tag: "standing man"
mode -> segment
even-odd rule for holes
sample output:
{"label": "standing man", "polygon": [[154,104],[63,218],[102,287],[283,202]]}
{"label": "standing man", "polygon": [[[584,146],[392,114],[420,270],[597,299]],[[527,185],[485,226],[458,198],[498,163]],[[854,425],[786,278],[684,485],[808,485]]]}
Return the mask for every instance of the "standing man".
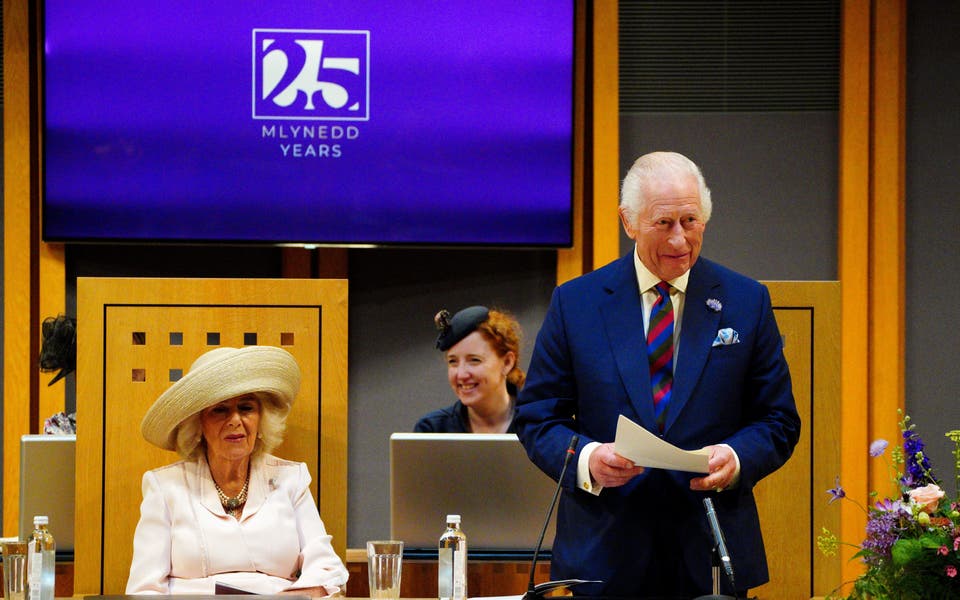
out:
{"label": "standing man", "polygon": [[[551,578],[601,580],[601,584],[583,584],[575,589],[577,595],[687,598],[711,592],[712,537],[702,500],[712,498],[735,570],[738,597],[769,580],[753,486],[787,461],[799,438],[800,422],[768,290],[760,283],[698,256],[711,211],[710,193],[696,164],[678,153],[657,152],[639,157],[623,180],[619,213],[625,232],[636,243],[633,253],[557,288],[536,341],[526,383],[518,402],[518,434],[532,460],[549,475],[558,479],[570,438],[577,433],[576,468],[567,470],[552,555]],[[613,442],[620,413],[683,450],[706,448],[710,451],[708,475],[639,467],[615,453]],[[723,579],[724,593],[734,593]]]}

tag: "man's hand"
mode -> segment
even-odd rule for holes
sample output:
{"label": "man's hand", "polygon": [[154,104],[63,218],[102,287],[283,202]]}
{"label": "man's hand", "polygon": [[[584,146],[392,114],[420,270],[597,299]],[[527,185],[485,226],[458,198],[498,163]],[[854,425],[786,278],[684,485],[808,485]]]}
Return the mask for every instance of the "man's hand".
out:
{"label": "man's hand", "polygon": [[630,461],[615,453],[613,443],[604,443],[595,449],[589,459],[589,470],[594,483],[603,487],[616,487],[624,484],[644,471],[643,467],[636,466]]}
{"label": "man's hand", "polygon": [[709,474],[703,477],[691,479],[690,484],[690,489],[696,491],[721,491],[733,483],[736,472],[736,462],[733,452],[728,446],[706,446],[710,453],[708,464]]}

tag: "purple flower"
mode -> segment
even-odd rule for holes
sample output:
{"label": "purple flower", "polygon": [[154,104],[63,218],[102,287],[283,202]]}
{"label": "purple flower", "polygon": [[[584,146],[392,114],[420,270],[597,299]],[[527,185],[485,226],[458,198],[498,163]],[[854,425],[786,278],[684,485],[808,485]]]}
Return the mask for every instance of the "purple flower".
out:
{"label": "purple flower", "polygon": [[839,476],[837,476],[835,482],[835,488],[825,491],[832,496],[828,502],[828,504],[832,503],[837,500],[845,497],[845,492],[841,486],[839,482]]}
{"label": "purple flower", "polygon": [[711,311],[716,312],[720,312],[722,309],[722,304],[719,300],[714,298],[706,299],[706,305]]}
{"label": "purple flower", "polygon": [[875,503],[875,508],[879,511],[900,514],[905,514],[910,512],[906,505],[901,500],[892,500],[889,498],[885,498]]}
{"label": "purple flower", "polygon": [[905,465],[905,472],[901,480],[902,484],[908,488],[919,487],[928,483],[939,483],[932,473],[929,460],[923,452],[925,445],[919,434],[911,430],[904,430],[902,434],[904,439],[903,445]]}
{"label": "purple flower", "polygon": [[898,533],[899,518],[896,513],[871,510],[866,527],[866,538],[861,546],[872,553],[865,556],[863,561],[869,564],[877,564],[890,557],[893,544],[897,541]]}
{"label": "purple flower", "polygon": [[872,457],[877,457],[882,456],[889,444],[888,440],[882,439],[877,439],[870,444],[869,451],[869,455]]}

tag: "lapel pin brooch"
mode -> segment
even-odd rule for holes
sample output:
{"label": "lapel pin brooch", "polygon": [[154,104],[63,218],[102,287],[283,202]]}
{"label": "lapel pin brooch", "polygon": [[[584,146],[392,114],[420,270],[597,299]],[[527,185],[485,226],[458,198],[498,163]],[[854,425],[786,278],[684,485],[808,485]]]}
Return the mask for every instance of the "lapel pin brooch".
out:
{"label": "lapel pin brooch", "polygon": [[722,304],[719,300],[714,298],[706,299],[706,305],[711,311],[716,312],[720,312],[722,309]]}

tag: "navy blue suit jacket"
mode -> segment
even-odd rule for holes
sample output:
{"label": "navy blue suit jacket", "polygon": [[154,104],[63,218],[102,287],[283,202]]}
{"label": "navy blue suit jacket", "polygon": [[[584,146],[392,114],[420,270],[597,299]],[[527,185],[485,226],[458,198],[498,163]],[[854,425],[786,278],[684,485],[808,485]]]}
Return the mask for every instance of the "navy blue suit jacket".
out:
{"label": "navy blue suit jacket", "polygon": [[[702,475],[650,468],[624,486],[604,489],[598,496],[576,489],[576,460],[585,443],[614,441],[617,418],[621,414],[657,433],[647,361],[641,302],[632,253],[606,266],[556,288],[535,346],[526,383],[518,400],[517,432],[531,459],[554,480],[559,477],[565,450],[573,433],[580,434],[576,456],[565,476],[552,558],[552,578],[602,579],[604,584],[578,587],[576,593],[615,596],[707,594],[711,588],[710,553],[713,543],[702,502],[706,494],[689,490],[689,479]],[[686,293],[672,395],[662,437],[682,449],[696,449],[713,444],[726,443],[735,450],[742,464],[738,486],[712,496],[736,571],[737,588],[748,589],[769,581],[753,486],[788,460],[799,438],[800,426],[782,345],[767,289],[761,284],[701,257],[692,268]],[[718,330],[731,327],[738,333],[739,344],[712,346]]]}

